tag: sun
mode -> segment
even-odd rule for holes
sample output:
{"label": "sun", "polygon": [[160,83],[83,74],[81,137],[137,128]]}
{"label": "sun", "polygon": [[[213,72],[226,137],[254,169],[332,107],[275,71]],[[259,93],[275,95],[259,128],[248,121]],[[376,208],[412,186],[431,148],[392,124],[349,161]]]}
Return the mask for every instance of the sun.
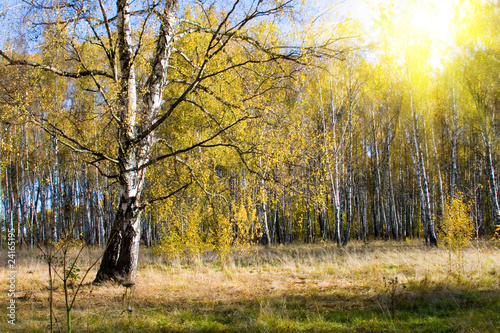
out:
{"label": "sun", "polygon": [[351,10],[354,19],[358,20],[366,31],[366,39],[374,43],[390,40],[389,44],[393,44],[400,53],[405,46],[416,48],[428,48],[430,65],[434,68],[442,67],[442,62],[447,56],[455,38],[457,15],[465,11],[464,7],[469,2],[461,0],[351,0],[352,5]]}
{"label": "sun", "polygon": [[426,33],[437,39],[447,39],[452,35],[453,29],[453,22],[460,2],[460,8],[466,4],[459,0],[375,0],[379,9],[384,12],[390,14],[392,21],[404,29],[409,29],[421,33]]}
{"label": "sun", "polygon": [[427,34],[432,38],[441,41],[448,41],[452,36],[452,24],[454,17],[454,12],[455,0],[436,0],[432,1],[409,1],[409,26],[415,30],[423,32]]}
{"label": "sun", "polygon": [[423,40],[427,41],[430,51],[430,57],[429,61],[432,67],[436,68],[441,66],[442,61],[446,56],[453,40],[454,28],[453,24],[456,10],[458,4],[458,0],[407,0],[400,1],[400,5],[405,7],[400,9],[404,12],[403,17],[406,22],[402,22],[408,31],[408,33],[416,43]]}

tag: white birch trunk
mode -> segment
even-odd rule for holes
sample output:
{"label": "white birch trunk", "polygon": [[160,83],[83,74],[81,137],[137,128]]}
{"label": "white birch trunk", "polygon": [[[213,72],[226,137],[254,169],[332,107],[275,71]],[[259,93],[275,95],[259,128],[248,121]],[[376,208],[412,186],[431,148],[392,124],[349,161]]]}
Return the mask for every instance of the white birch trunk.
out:
{"label": "white birch trunk", "polygon": [[[118,138],[120,144],[119,153],[119,174],[118,179],[120,190],[120,200],[111,234],[95,282],[99,282],[109,279],[120,281],[123,285],[134,285],[136,278],[141,228],[141,199],[146,171],[145,165],[153,143],[154,126],[153,125],[161,105],[163,89],[166,81],[167,70],[173,42],[174,27],[176,22],[175,15],[176,0],[166,1],[156,48],[152,71],[147,84],[148,91],[144,96],[145,109],[141,115],[141,126],[137,126],[136,121],[138,116],[137,95],[137,87],[134,63],[134,54],[131,29],[129,0],[117,0],[118,53],[120,69],[120,85],[118,119],[120,120]],[[146,131],[141,137],[137,136],[136,131]]]}

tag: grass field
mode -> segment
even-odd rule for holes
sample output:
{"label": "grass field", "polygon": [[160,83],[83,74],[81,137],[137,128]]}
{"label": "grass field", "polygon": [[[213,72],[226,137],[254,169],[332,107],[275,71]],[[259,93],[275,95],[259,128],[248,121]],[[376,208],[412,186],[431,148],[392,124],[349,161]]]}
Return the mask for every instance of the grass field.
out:
{"label": "grass field", "polygon": [[[142,250],[137,286],[129,289],[111,284],[96,286],[86,283],[76,298],[73,315],[73,332],[500,332],[500,248],[483,242],[479,251],[475,248],[466,249],[461,260],[453,258],[451,267],[446,249],[432,249],[413,242],[373,242],[369,244],[352,243],[345,249],[339,249],[332,244],[296,245],[266,249],[255,247],[243,254],[235,255],[222,265],[209,256],[188,263],[167,263],[155,256],[147,249]],[[16,326],[8,325],[6,314],[1,317],[0,332],[49,332],[49,287],[47,266],[37,256],[39,252],[17,251],[16,306]],[[56,283],[54,292],[55,332],[65,332],[65,311],[62,283]],[[8,298],[8,275],[6,258],[1,271],[1,314],[6,313]],[[99,253],[95,250],[86,252],[79,264],[82,268]],[[96,274],[92,270],[89,282]]]}

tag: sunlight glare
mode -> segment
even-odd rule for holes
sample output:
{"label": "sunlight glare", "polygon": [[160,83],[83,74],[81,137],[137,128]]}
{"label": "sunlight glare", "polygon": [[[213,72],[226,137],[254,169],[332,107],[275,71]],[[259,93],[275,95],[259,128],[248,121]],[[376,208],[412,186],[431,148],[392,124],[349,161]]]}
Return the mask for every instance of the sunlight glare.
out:
{"label": "sunlight glare", "polygon": [[410,13],[410,24],[413,28],[427,33],[431,35],[431,37],[445,41],[451,37],[451,25],[454,14],[454,10],[453,6],[454,0],[442,1],[444,0],[440,0],[436,1],[428,1],[428,3],[417,7]]}
{"label": "sunlight glare", "polygon": [[359,20],[367,33],[367,39],[376,43],[383,35],[375,22],[382,22],[385,13],[390,15],[386,18],[391,21],[384,23],[392,27],[393,39],[413,45],[427,45],[430,49],[430,57],[429,62],[432,68],[440,68],[449,51],[449,47],[453,47],[455,13],[461,12],[466,3],[460,0],[353,0],[351,9],[353,18]]}
{"label": "sunlight glare", "polygon": [[422,34],[431,40],[431,48],[430,63],[433,68],[440,67],[442,59],[446,56],[447,47],[450,46],[453,36],[453,22],[455,10],[456,0],[409,0],[407,4],[409,12],[408,22],[409,26],[408,28],[418,35]]}

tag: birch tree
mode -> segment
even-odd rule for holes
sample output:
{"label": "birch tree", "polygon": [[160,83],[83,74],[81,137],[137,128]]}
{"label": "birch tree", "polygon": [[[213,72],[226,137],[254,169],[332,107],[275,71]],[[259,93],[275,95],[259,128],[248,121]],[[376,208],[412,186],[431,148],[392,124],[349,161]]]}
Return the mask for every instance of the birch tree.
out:
{"label": "birch tree", "polygon": [[[158,197],[145,199],[143,195],[148,168],[162,161],[176,161],[182,164],[181,155],[196,148],[208,148],[222,145],[239,149],[231,138],[223,135],[238,124],[258,116],[260,111],[244,101],[232,101],[221,95],[210,84],[216,84],[215,79],[231,72],[255,71],[255,67],[283,60],[299,61],[305,54],[324,56],[336,53],[329,47],[330,40],[322,48],[308,45],[288,46],[272,44],[278,42],[276,38],[262,39],[250,30],[267,17],[277,17],[293,10],[292,0],[244,2],[237,0],[225,4],[196,2],[193,7],[181,6],[177,0],[167,0],[134,2],[127,0],[66,1],[60,0],[41,2],[30,0],[24,2],[23,9],[34,33],[46,32],[42,43],[51,43],[64,60],[56,62],[46,58],[42,60],[7,49],[0,50],[0,57],[10,65],[29,67],[38,71],[49,72],[63,80],[72,80],[68,89],[91,91],[100,104],[94,115],[107,124],[99,132],[108,143],[105,147],[94,147],[88,137],[74,135],[54,117],[38,113],[29,113],[32,120],[70,149],[88,156],[87,162],[99,169],[101,174],[117,183],[119,197],[111,233],[95,281],[115,280],[127,285],[135,284],[136,277],[142,212],[149,202],[165,199],[197,181],[195,176]],[[183,146],[174,147],[169,144],[168,137],[160,138],[158,133],[179,109],[187,105],[211,118],[212,132]],[[219,101],[218,109],[223,109],[226,116],[215,117],[192,97],[209,94]],[[195,43],[188,53],[185,48],[188,42]],[[230,52],[238,53],[239,57],[231,56]]]}

